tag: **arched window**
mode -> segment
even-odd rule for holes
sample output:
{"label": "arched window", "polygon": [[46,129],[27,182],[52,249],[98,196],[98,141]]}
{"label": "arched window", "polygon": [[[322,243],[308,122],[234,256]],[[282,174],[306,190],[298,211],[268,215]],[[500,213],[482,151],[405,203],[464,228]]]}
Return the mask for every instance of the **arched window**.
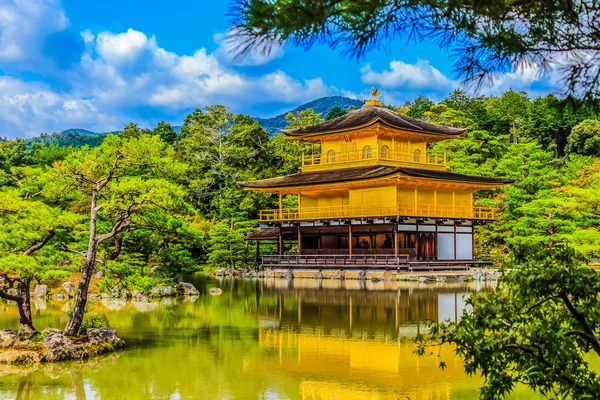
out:
{"label": "arched window", "polygon": [[382,159],[388,159],[389,157],[389,147],[387,145],[383,145],[381,148],[381,155],[380,155]]}
{"label": "arched window", "polygon": [[367,145],[363,147],[362,152],[362,159],[370,159],[372,158],[372,154],[371,147]]}
{"label": "arched window", "polygon": [[414,152],[414,162],[420,162],[421,160],[421,153],[419,149],[416,149]]}
{"label": "arched window", "polygon": [[336,154],[334,150],[329,150],[327,153],[327,159],[326,157],[327,163],[335,163],[336,161]]}

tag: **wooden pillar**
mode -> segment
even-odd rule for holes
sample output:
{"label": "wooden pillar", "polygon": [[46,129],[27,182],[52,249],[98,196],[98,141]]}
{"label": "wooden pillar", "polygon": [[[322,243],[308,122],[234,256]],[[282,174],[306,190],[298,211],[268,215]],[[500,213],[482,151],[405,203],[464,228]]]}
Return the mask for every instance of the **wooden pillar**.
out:
{"label": "wooden pillar", "polygon": [[353,243],[352,236],[352,226],[350,223],[348,226],[348,239],[349,253],[349,257],[352,258]]}
{"label": "wooden pillar", "polygon": [[394,248],[395,254],[397,257],[399,253],[399,249],[398,238],[399,240],[398,233],[398,226],[396,223],[394,226]]}
{"label": "wooden pillar", "polygon": [[417,262],[419,259],[419,233],[418,224],[417,227],[415,237],[415,250]]}
{"label": "wooden pillar", "polygon": [[434,212],[435,216],[439,216],[437,214],[437,188],[434,188]]}
{"label": "wooden pillar", "polygon": [[260,240],[256,240],[256,250],[254,266],[256,267],[259,265],[260,253]]}
{"label": "wooden pillar", "polygon": [[298,255],[301,255],[302,253],[302,236],[301,232],[300,227],[298,227],[298,231],[297,233],[298,237],[297,242],[298,240]]}
{"label": "wooden pillar", "polygon": [[280,231],[278,238],[278,251],[279,255],[283,255],[284,246],[282,233]]}

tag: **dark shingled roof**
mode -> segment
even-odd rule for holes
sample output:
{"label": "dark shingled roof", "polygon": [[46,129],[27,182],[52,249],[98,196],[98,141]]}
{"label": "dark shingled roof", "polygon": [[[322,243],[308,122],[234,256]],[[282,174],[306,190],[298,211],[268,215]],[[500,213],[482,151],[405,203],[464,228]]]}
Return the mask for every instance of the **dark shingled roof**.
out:
{"label": "dark shingled roof", "polygon": [[281,229],[277,227],[273,228],[266,228],[250,233],[243,239],[248,240],[265,240],[274,239],[274,240],[279,238],[280,231]]}
{"label": "dark shingled roof", "polygon": [[356,181],[375,178],[380,178],[397,174],[402,174],[415,177],[444,180],[473,182],[474,183],[497,184],[506,184],[514,182],[516,179],[473,176],[444,171],[430,170],[376,165],[362,167],[328,170],[321,171],[303,172],[285,176],[255,181],[243,182],[237,182],[242,186],[255,189],[300,186],[328,183]]}
{"label": "dark shingled roof", "polygon": [[465,131],[464,129],[432,124],[403,115],[381,106],[365,106],[357,110],[348,113],[335,119],[311,126],[296,129],[282,130],[286,135],[302,137],[307,135],[324,133],[346,129],[350,130],[359,126],[369,125],[379,119],[385,124],[402,129],[428,134],[459,135]]}
{"label": "dark shingled roof", "polygon": [[517,179],[509,178],[503,178],[487,177],[466,175],[445,171],[431,170],[408,168],[400,168],[401,172],[406,175],[416,177],[447,180],[460,181],[464,181],[480,183],[488,183],[507,184],[515,182]]}
{"label": "dark shingled roof", "polygon": [[356,181],[367,179],[383,177],[394,173],[397,169],[396,167],[382,166],[370,166],[329,170],[305,172],[279,177],[255,181],[243,182],[237,182],[242,186],[250,188],[266,188],[295,186],[308,185],[333,182]]}

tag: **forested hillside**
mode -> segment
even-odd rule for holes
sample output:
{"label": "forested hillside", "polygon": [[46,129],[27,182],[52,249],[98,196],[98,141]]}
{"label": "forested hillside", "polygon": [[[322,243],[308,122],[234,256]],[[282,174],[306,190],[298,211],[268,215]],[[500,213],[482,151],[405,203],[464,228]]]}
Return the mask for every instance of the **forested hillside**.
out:
{"label": "forested hillside", "polygon": [[285,116],[290,113],[296,114],[302,110],[311,109],[316,113],[325,116],[333,108],[337,107],[343,110],[346,110],[352,107],[360,108],[364,102],[362,101],[341,96],[333,96],[329,97],[325,97],[303,104],[296,108],[286,113],[281,114],[271,118],[264,118],[256,117],[254,118],[271,136],[288,126]]}
{"label": "forested hillside", "polygon": [[[37,262],[41,265],[77,266],[81,261],[72,255],[84,249],[89,207],[86,191],[81,191],[83,171],[109,171],[115,158],[128,160],[121,174],[102,199],[108,203],[98,211],[99,231],[109,232],[125,209],[129,224],[112,239],[103,243],[97,252],[108,283],[151,288],[145,268],[150,267],[155,271],[153,279],[170,279],[183,271],[204,267],[244,267],[252,265],[254,249],[245,247],[243,237],[258,226],[258,210],[277,207],[277,199],[268,194],[243,190],[235,182],[273,177],[297,172],[302,152],[311,152],[311,146],[283,139],[280,134],[270,137],[268,132],[249,116],[229,113],[225,106],[217,105],[194,111],[185,118],[179,134],[168,124],[162,122],[152,130],[141,129],[134,124],[127,125],[119,135],[106,135],[103,142],[63,147],[37,142],[29,146],[22,140],[0,142],[0,211],[19,207],[19,219],[37,231],[52,228],[54,244]],[[448,152],[450,169],[456,172],[477,175],[518,178],[516,183],[506,188],[479,192],[476,205],[496,207],[498,222],[477,229],[476,247],[479,255],[494,254],[500,257],[515,244],[565,238],[591,262],[600,255],[600,202],[600,123],[594,110],[582,103],[577,109],[562,105],[553,95],[530,100],[525,94],[509,91],[500,96],[472,98],[457,90],[437,104],[423,97],[402,106],[388,106],[415,118],[468,129],[464,138],[435,144],[433,150]],[[349,112],[336,106],[326,116],[309,109],[286,115],[285,120],[290,127],[306,126]],[[136,154],[156,154],[156,159],[142,163]],[[0,231],[0,246],[13,237],[8,232]],[[40,222],[35,213],[42,210],[52,216]],[[288,197],[284,204],[293,205],[296,200]],[[35,224],[50,224],[45,229]],[[10,257],[9,251],[0,257]]]}
{"label": "forested hillside", "polygon": [[[285,116],[290,113],[297,113],[303,110],[312,109],[315,113],[319,113],[325,115],[332,109],[336,107],[343,110],[347,110],[353,107],[357,108],[362,106],[362,101],[340,96],[332,96],[317,99],[301,105],[290,111],[270,118],[252,117],[272,136],[276,134],[288,125]],[[27,139],[27,143],[31,144],[36,143],[41,143],[47,146],[54,145],[61,147],[66,147],[97,146],[109,132],[100,133],[78,128],[72,128],[56,133],[43,133],[38,136]],[[178,135],[181,131],[182,125],[171,126]],[[120,131],[112,132],[119,135]]]}

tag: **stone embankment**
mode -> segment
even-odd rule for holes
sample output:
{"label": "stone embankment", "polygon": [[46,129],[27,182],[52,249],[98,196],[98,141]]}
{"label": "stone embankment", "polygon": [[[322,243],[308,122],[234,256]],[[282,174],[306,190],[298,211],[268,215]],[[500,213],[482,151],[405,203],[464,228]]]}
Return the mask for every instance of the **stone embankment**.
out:
{"label": "stone embankment", "polygon": [[476,269],[453,271],[427,271],[411,272],[352,270],[325,270],[321,271],[309,270],[295,270],[275,269],[255,272],[255,271],[224,269],[218,269],[215,275],[219,277],[260,278],[270,278],[293,279],[297,278],[342,280],[346,279],[378,281],[412,281],[424,283],[429,282],[460,281],[497,281],[501,275],[500,271],[493,269]]}

